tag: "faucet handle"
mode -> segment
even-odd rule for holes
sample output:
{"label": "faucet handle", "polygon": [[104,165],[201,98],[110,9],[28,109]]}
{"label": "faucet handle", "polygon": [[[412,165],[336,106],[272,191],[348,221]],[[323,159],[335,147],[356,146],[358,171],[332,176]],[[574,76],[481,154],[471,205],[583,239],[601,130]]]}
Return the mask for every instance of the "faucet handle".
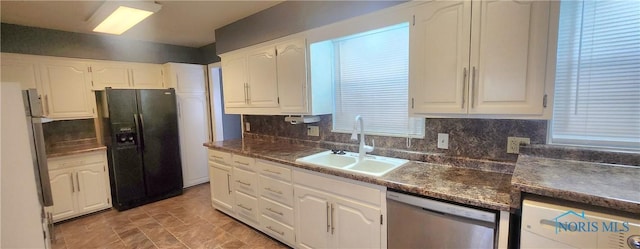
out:
{"label": "faucet handle", "polygon": [[366,145],[364,146],[365,152],[372,152],[374,150],[375,146],[375,141],[376,140],[372,139],[372,145],[370,146]]}

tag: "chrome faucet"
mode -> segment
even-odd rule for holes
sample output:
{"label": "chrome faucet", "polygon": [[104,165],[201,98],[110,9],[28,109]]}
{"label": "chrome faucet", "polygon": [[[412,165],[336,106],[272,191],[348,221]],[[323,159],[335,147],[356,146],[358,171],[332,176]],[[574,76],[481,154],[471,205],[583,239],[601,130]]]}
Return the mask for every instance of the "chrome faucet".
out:
{"label": "chrome faucet", "polygon": [[363,160],[367,152],[372,152],[375,146],[375,142],[376,141],[372,140],[372,146],[369,146],[365,144],[365,137],[363,120],[361,116],[358,114],[355,118],[354,126],[351,138],[351,140],[358,140],[357,135],[358,122],[360,125],[360,133],[359,152],[358,150],[359,156],[359,161]]}

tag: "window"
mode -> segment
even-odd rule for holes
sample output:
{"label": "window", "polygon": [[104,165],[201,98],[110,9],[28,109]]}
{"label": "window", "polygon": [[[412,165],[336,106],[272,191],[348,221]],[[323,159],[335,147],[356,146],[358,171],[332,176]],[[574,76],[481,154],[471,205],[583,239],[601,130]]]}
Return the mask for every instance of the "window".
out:
{"label": "window", "polygon": [[402,137],[424,137],[424,118],[409,118],[408,108],[409,23],[403,23],[396,25],[318,43],[311,45],[312,75],[314,68],[314,54],[331,54],[328,68],[334,84],[333,132],[352,133],[356,115],[362,116],[367,134]]}
{"label": "window", "polygon": [[560,9],[560,19],[558,40],[557,61],[553,118],[550,131],[551,143],[639,149],[640,145],[640,4],[636,1],[562,1]]}

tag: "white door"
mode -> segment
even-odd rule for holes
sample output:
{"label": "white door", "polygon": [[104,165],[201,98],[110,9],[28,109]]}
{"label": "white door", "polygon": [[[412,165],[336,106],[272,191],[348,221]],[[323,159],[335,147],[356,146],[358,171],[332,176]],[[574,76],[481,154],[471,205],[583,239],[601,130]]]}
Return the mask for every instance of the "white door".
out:
{"label": "white door", "polygon": [[106,181],[106,167],[105,163],[95,163],[76,168],[75,177],[77,189],[77,193],[78,211],[84,213],[103,209],[109,206],[107,191],[108,184]]}
{"label": "white door", "polygon": [[308,112],[307,103],[307,90],[306,43],[304,39],[290,41],[281,43],[276,46],[277,52],[277,80],[280,109],[282,113],[304,113]]}
{"label": "white door", "polygon": [[103,90],[107,87],[120,88],[130,88],[129,70],[126,64],[122,63],[92,63],[91,66],[92,84],[94,90]]}
{"label": "white door", "polygon": [[247,85],[246,75],[247,69],[247,58],[244,56],[238,56],[234,57],[223,58],[222,63],[223,87],[224,101],[225,107],[243,107],[247,106],[247,95],[246,97]]}
{"label": "white door", "polygon": [[154,64],[132,64],[130,70],[130,75],[132,84],[134,88],[139,89],[157,89],[164,88],[163,83],[162,66]]}
{"label": "white door", "polygon": [[329,248],[333,247],[331,243],[331,214],[329,198],[326,193],[297,185],[294,188],[296,217],[295,221],[296,227],[296,243],[299,248]]}
{"label": "white door", "polygon": [[278,107],[278,91],[276,65],[276,60],[275,49],[272,47],[267,48],[254,51],[248,55],[248,90],[247,88],[249,102],[252,107]]}
{"label": "white door", "polygon": [[207,99],[205,93],[194,93],[192,94],[178,93],[177,97],[179,120],[180,149],[181,153],[183,177],[183,183],[185,188],[202,183],[209,181],[207,158],[207,148],[201,145],[208,139]]}
{"label": "white door", "polygon": [[36,64],[30,61],[3,57],[1,65],[1,74],[0,74],[2,82],[15,82],[20,83],[22,89],[37,88],[37,83],[38,79],[37,68]]}
{"label": "white door", "polygon": [[45,111],[48,118],[90,118],[94,117],[95,96],[93,96],[90,87],[91,81],[87,65],[81,62],[68,61],[64,60],[47,60],[41,64],[41,76],[44,96],[43,97]]}
{"label": "white door", "polygon": [[217,163],[210,162],[210,185],[211,189],[212,201],[215,205],[228,210],[233,210],[233,199],[231,187],[231,168],[226,166],[221,165]]}
{"label": "white door", "polygon": [[457,113],[467,113],[467,107],[465,86],[470,74],[468,66],[470,37],[471,1],[435,1],[424,4],[417,8],[415,15],[415,24],[411,29],[410,47],[411,51],[410,61],[410,89],[412,112],[424,114]]}
{"label": "white door", "polygon": [[75,192],[77,191],[77,187],[75,184],[74,174],[72,169],[61,169],[59,170],[52,170],[49,172],[53,202],[54,204],[52,210],[53,219],[57,221],[74,215],[77,211],[75,205]]}
{"label": "white door", "polygon": [[332,206],[334,210],[332,213],[333,217],[333,224],[335,231],[333,235],[335,243],[333,247],[340,248],[381,248],[381,213],[380,209],[368,206],[354,201],[338,198]]}
{"label": "white door", "polygon": [[494,114],[543,114],[543,103],[547,48],[547,34],[549,27],[550,2],[546,1],[483,1],[473,2],[471,52],[471,69],[476,71],[475,79],[472,79],[470,94],[473,100],[469,113]]}

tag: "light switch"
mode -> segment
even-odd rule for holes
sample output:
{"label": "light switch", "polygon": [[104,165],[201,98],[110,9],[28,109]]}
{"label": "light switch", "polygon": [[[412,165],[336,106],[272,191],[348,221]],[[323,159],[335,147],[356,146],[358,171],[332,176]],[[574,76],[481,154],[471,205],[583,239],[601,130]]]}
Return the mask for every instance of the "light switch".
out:
{"label": "light switch", "polygon": [[313,126],[309,125],[308,127],[307,125],[307,135],[310,136],[319,136],[319,126]]}

